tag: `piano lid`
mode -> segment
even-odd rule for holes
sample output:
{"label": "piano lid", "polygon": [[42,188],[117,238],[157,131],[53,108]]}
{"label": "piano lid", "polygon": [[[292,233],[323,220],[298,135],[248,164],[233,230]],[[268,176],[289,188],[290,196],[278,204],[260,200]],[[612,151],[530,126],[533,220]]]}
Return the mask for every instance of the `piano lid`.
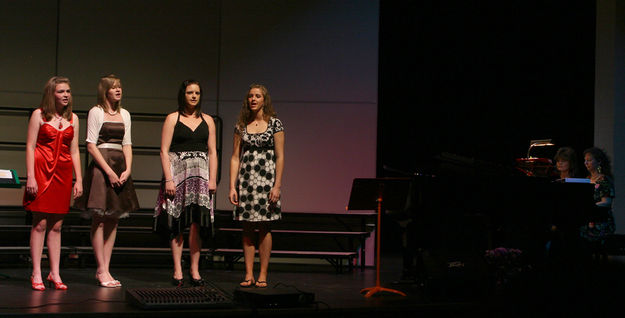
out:
{"label": "piano lid", "polygon": [[557,176],[557,172],[555,168],[552,160],[547,158],[517,158],[515,160],[517,169],[527,176],[538,177],[552,177]]}
{"label": "piano lid", "polygon": [[507,176],[520,175],[512,164],[506,165],[452,153],[443,152],[434,157],[436,164],[433,170],[432,174],[439,175],[472,176],[483,176],[487,175],[492,176]]}

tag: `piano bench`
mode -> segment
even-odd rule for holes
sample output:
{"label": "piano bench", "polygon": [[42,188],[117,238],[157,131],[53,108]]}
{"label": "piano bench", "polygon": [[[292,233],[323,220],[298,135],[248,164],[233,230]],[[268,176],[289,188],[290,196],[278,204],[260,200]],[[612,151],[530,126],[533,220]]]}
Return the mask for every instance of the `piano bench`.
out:
{"label": "piano bench", "polygon": [[604,250],[607,255],[625,255],[625,235],[621,234],[613,234],[606,236],[605,241]]}

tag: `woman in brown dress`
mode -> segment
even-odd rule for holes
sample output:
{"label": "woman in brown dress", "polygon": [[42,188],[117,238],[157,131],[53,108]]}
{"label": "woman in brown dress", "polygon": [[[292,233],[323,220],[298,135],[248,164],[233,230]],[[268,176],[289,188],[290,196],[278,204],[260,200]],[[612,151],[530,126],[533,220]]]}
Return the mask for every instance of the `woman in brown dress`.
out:
{"label": "woman in brown dress", "polygon": [[131,136],[131,122],[129,112],[121,108],[122,88],[120,79],[113,75],[109,75],[101,78],[98,88],[98,104],[89,111],[87,133],[87,149],[93,159],[85,174],[84,183],[84,196],[74,204],[78,208],[84,210],[83,217],[92,217],[91,239],[97,264],[97,269],[95,277],[99,287],[120,287],[121,283],[110,274],[109,267],[117,230],[119,219],[128,217],[131,212],[138,209],[138,202],[131,176],[132,157]]}

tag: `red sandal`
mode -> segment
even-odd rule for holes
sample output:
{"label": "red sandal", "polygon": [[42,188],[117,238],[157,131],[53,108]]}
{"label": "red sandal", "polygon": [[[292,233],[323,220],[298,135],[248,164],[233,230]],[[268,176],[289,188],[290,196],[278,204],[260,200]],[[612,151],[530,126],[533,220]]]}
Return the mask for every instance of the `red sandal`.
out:
{"label": "red sandal", "polygon": [[34,283],[34,276],[31,276],[30,278],[31,282],[31,286],[33,290],[42,291],[46,290],[45,289],[45,286],[43,282]]}
{"label": "red sandal", "polygon": [[54,281],[50,273],[47,278],[48,284],[51,289],[53,284],[55,286],[53,287],[57,290],[67,290],[68,288],[66,284],[65,284],[61,281]]}

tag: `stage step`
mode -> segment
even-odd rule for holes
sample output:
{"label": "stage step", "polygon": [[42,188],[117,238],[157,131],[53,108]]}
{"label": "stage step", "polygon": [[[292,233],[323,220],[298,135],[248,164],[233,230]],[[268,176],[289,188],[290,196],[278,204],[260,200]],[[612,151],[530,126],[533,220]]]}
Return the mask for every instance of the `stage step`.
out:
{"label": "stage step", "polygon": [[[336,267],[337,272],[342,272],[346,264],[351,271],[355,259],[365,260],[364,246],[372,228],[368,225],[375,214],[353,212],[331,213],[283,212],[283,219],[272,224],[272,232],[274,236],[272,255],[286,259],[303,258],[314,258],[326,260]],[[158,262],[169,259],[171,254],[167,238],[153,232],[153,209],[140,209],[119,222],[117,238],[114,250],[115,254],[126,255],[122,258],[117,258],[115,262],[138,262],[141,257],[133,258],[134,255],[156,258]],[[232,219],[232,210],[216,210],[215,215],[215,236],[204,243],[205,248],[202,250],[203,260],[213,261],[213,255],[224,257],[225,264],[230,267],[242,256],[240,223]],[[21,206],[0,206],[0,254],[7,255],[13,254],[16,258],[25,259],[29,256],[30,219]],[[81,211],[71,209],[64,219],[62,230],[63,258],[75,260],[79,260],[81,265],[91,261],[93,253],[90,240],[91,220],[82,218]],[[364,261],[360,262],[364,269]],[[189,255],[186,248],[185,255]]]}
{"label": "stage step", "polygon": [[[347,265],[349,272],[353,270],[353,260],[358,257],[358,252],[325,251],[312,251],[290,250],[272,250],[270,255],[280,257],[293,257],[316,258],[320,258],[325,260],[335,267],[337,273],[341,273],[343,270],[343,266]],[[214,255],[221,255],[225,256],[225,261],[230,268],[233,268],[233,264],[243,257],[243,249],[218,248],[212,251]],[[257,249],[255,253],[259,253]],[[346,260],[346,264],[342,262]]]}
{"label": "stage step", "polygon": [[[279,229],[275,230],[271,230],[271,233],[299,234],[314,234],[334,236],[353,236],[357,237],[364,236],[366,237],[369,236],[370,232],[360,231],[323,231],[301,230],[284,230]],[[242,228],[218,228],[217,231],[232,232],[242,232]]]}

